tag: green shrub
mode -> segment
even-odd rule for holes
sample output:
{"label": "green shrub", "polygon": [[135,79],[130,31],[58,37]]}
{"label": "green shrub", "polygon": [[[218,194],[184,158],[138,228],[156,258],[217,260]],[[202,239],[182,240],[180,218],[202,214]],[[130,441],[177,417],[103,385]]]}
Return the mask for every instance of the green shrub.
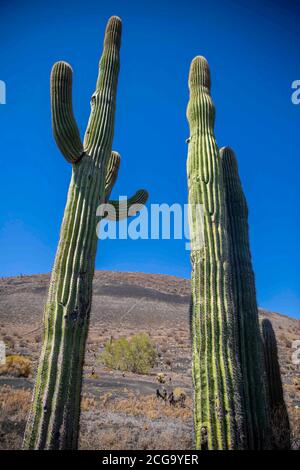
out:
{"label": "green shrub", "polygon": [[104,346],[104,350],[100,356],[99,360],[109,368],[125,371],[129,371],[140,374],[147,374],[154,365],[156,360],[157,353],[148,335],[144,333],[140,333],[135,335],[129,339],[122,337],[116,340],[112,339],[106,342]]}

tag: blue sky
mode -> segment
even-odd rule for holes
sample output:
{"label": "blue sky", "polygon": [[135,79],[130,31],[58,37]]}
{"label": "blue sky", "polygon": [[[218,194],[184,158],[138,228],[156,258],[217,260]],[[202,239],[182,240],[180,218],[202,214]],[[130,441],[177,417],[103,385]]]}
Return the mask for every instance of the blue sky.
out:
{"label": "blue sky", "polygon": [[[212,77],[212,93],[216,108],[216,135],[219,146],[230,145],[235,149],[239,162],[240,172],[250,211],[251,244],[256,278],[259,304],[263,307],[300,317],[299,194],[299,147],[300,107],[291,103],[291,83],[300,77],[299,48],[300,2],[276,1],[217,0],[105,1],[40,1],[2,0],[0,8],[1,28],[0,77],[7,85],[7,104],[0,106],[1,150],[0,275],[30,274],[50,271],[55,253],[71,170],[57,148],[51,133],[49,98],[49,77],[52,64],[58,60],[65,60],[72,64],[74,72],[73,98],[76,117],[83,136],[90,110],[89,101],[94,88],[106,21],[113,13],[123,19],[123,31],[114,146],[122,155],[120,175],[112,195],[129,194],[141,186],[150,190],[152,203],[185,203],[187,199],[186,167],[188,127],[185,115],[188,98],[187,80],[190,61],[197,54],[205,55],[210,64]],[[96,269],[165,273],[189,278],[190,272],[189,253],[181,240],[107,240],[98,244]]]}

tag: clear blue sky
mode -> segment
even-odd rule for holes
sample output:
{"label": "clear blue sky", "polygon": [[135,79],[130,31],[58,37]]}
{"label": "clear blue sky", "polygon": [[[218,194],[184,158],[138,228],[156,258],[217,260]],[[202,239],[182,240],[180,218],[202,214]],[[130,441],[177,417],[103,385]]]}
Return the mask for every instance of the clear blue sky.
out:
{"label": "clear blue sky", "polygon": [[[110,15],[119,15],[123,21],[123,31],[114,146],[122,155],[120,175],[113,194],[129,194],[139,187],[145,187],[151,192],[151,202],[185,203],[187,199],[186,167],[188,127],[185,115],[188,98],[187,80],[190,61],[197,54],[205,55],[210,64],[212,76],[212,92],[217,111],[216,132],[218,145],[231,145],[237,153],[242,180],[250,208],[251,241],[259,303],[263,307],[300,317],[299,197],[300,161],[299,149],[300,107],[291,103],[291,82],[300,78],[299,33],[300,6],[298,1],[195,0],[127,1],[62,0],[42,1],[2,0],[0,8],[0,78],[7,84],[7,104],[0,106],[1,157],[0,276],[50,272],[55,253],[71,170],[57,148],[51,133],[49,98],[49,74],[54,61],[67,60],[74,69],[74,109],[82,135],[90,112],[89,100],[94,88],[106,21]],[[122,241],[99,242],[96,269],[154,272],[190,277],[189,253],[184,249],[184,241],[160,240]]]}

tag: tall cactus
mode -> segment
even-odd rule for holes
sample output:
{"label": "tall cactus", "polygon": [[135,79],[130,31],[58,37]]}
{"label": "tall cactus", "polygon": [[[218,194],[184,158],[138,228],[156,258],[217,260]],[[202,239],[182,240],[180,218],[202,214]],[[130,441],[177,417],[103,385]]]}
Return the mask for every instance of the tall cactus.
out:
{"label": "tall cactus", "polygon": [[227,218],[227,227],[229,240],[232,280],[233,298],[238,318],[239,349],[243,379],[247,435],[247,448],[252,449],[260,449],[268,447],[267,441],[269,434],[268,414],[264,384],[264,370],[260,334],[254,275],[252,265],[249,241],[248,216],[248,207],[239,176],[237,161],[234,153],[230,147],[224,147],[220,151],[223,173],[224,188],[226,196]]}
{"label": "tall cactus", "polygon": [[[121,20],[117,17],[110,17],[106,28],[103,51],[99,66],[99,73],[95,90],[91,102],[91,112],[83,144],[82,144],[72,109],[72,69],[66,62],[59,62],[54,65],[51,75],[51,101],[53,132],[58,146],[68,162],[72,163],[72,176],[60,235],[60,239],[52,272],[48,297],[44,313],[44,332],[42,350],[37,375],[32,406],[24,437],[24,448],[35,449],[76,449],[78,435],[82,370],[92,296],[92,283],[97,243],[96,228],[97,221],[96,212],[97,206],[108,199],[117,175],[120,159],[119,155],[111,150],[113,138],[121,36]],[[142,199],[139,193],[138,202],[146,202],[147,194],[144,190]]]}
{"label": "tall cactus", "polygon": [[278,358],[277,343],[272,324],[269,319],[263,319],[261,325],[261,335],[263,347],[266,376],[266,388],[267,388],[269,404],[271,420],[272,442],[272,448],[279,450],[286,450],[290,449],[290,427],[288,414],[284,399],[280,368]]}
{"label": "tall cactus", "polygon": [[[237,321],[233,304],[230,280],[230,265],[226,224],[226,212],[221,161],[214,135],[214,126],[215,110],[210,94],[210,74],[208,64],[204,57],[195,57],[191,64],[189,76],[190,98],[187,109],[190,132],[187,166],[190,215],[192,286],[191,322],[194,396],[194,420],[196,444],[196,449],[242,449],[246,446],[242,392],[242,381],[237,344]],[[204,246],[197,243],[198,232],[202,230],[197,211],[198,205],[202,205],[204,218],[203,222]]]}

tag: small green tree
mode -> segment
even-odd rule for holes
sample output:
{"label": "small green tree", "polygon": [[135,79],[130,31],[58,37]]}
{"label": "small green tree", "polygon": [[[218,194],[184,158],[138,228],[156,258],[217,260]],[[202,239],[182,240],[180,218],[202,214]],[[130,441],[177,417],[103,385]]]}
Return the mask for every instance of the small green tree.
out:
{"label": "small green tree", "polygon": [[116,340],[111,339],[105,343],[104,350],[99,357],[100,362],[113,369],[125,371],[129,371],[140,374],[147,374],[154,365],[156,360],[157,352],[150,339],[146,333],[140,333],[133,336],[129,339],[122,337]]}

